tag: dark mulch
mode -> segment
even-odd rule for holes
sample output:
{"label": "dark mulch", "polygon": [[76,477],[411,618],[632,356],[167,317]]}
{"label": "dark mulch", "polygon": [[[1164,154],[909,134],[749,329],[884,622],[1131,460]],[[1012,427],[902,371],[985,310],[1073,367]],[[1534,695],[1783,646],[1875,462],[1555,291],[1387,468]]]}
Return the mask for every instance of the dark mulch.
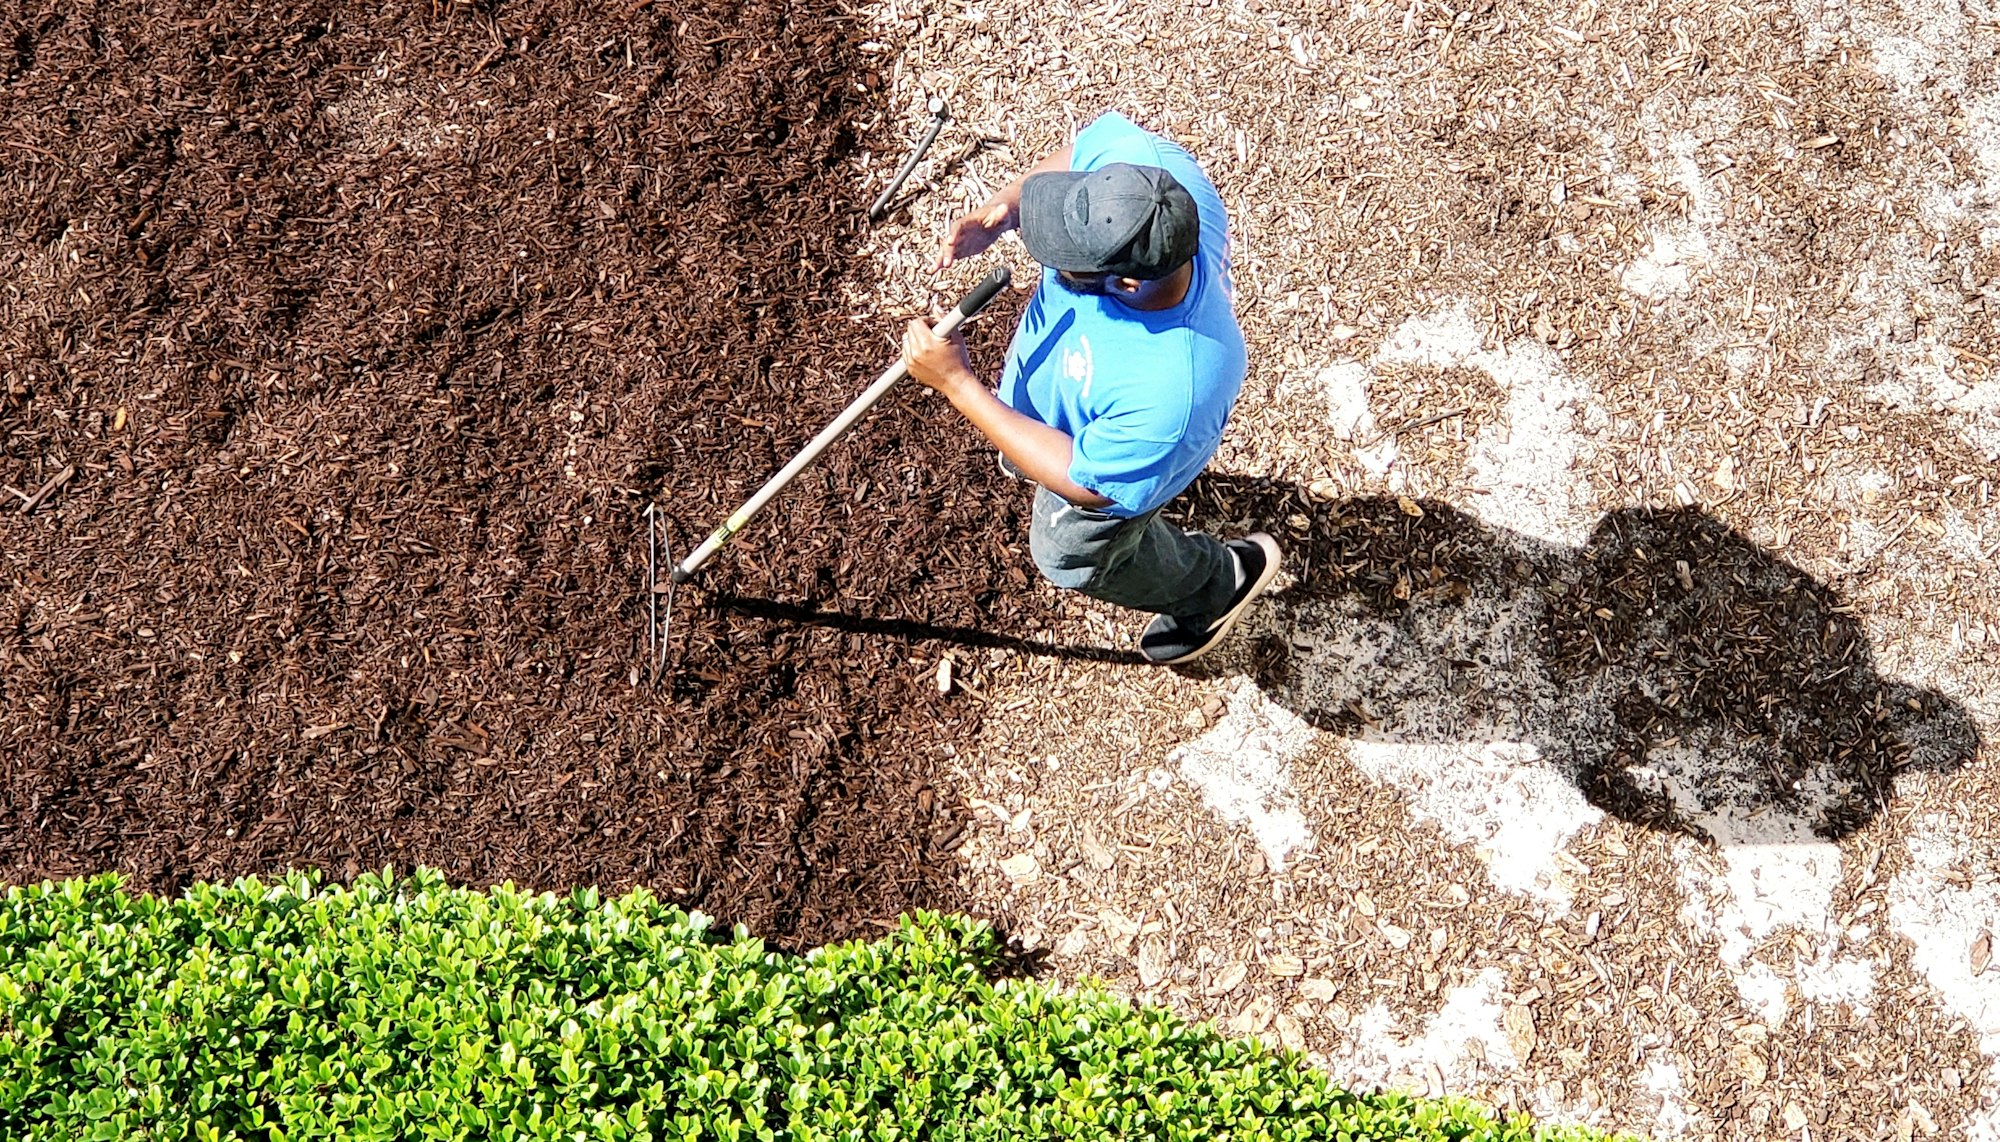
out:
{"label": "dark mulch", "polygon": [[[334,872],[425,862],[467,883],[645,885],[800,944],[858,933],[911,907],[953,904],[943,839],[953,831],[933,786],[943,746],[972,728],[965,698],[941,700],[912,658],[936,659],[930,627],[1009,631],[1026,625],[1022,505],[938,404],[900,392],[711,567],[734,605],[685,589],[678,600],[677,669],[657,688],[642,681],[643,505],[660,503],[680,548],[715,523],[889,361],[891,330],[829,309],[871,191],[851,174],[874,83],[856,31],[828,6],[773,0],[375,4],[27,0],[0,22],[0,485],[0,598],[0,879],[18,881],[116,868],[146,889],[302,865]],[[882,620],[877,624],[799,623],[745,599]],[[66,468],[74,473],[28,513],[18,509]]]}

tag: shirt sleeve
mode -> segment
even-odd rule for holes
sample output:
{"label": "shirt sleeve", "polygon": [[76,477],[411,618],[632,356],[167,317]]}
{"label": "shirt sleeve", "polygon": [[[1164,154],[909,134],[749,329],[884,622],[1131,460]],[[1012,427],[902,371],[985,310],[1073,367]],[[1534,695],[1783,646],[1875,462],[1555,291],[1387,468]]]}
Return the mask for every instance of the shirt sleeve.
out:
{"label": "shirt sleeve", "polygon": [[1069,477],[1073,482],[1113,501],[1119,515],[1135,516],[1155,506],[1166,482],[1172,477],[1180,447],[1179,436],[1162,432],[1152,416],[1116,413],[1091,420],[1074,440]]}

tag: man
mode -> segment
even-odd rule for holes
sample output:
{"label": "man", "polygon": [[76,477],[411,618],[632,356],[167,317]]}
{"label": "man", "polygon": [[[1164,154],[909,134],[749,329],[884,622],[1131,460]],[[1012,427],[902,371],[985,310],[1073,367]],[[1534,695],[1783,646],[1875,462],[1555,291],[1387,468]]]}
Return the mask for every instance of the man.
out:
{"label": "man", "polygon": [[953,226],[938,257],[939,268],[984,251],[1007,230],[1018,229],[1029,254],[1046,268],[1009,349],[997,395],[972,372],[960,338],[940,339],[923,320],[910,322],[903,345],[911,375],[946,398],[998,448],[1003,469],[1037,483],[1030,539],[1036,566],[1056,585],[1155,615],[1140,639],[1143,657],[1161,665],[1190,662],[1216,647],[1279,569],[1280,551],[1270,536],[1259,533],[1225,543],[1162,521],[1158,511],[1185,488],[1213,456],[1246,372],[1246,348],[1233,312],[1226,215],[1220,197],[1186,150],[1109,112]]}

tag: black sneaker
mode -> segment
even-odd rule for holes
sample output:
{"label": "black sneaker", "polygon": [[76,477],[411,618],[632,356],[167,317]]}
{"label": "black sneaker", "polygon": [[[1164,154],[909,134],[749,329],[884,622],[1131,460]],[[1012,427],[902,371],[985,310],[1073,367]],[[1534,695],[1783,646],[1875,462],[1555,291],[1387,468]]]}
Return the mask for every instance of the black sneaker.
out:
{"label": "black sneaker", "polygon": [[1174,665],[1190,662],[1201,657],[1220,644],[1255,598],[1263,592],[1277,573],[1281,562],[1281,551],[1273,538],[1261,532],[1225,544],[1241,564],[1244,582],[1221,616],[1202,626],[1187,623],[1168,615],[1157,616],[1146,628],[1140,640],[1141,655],[1151,664]]}

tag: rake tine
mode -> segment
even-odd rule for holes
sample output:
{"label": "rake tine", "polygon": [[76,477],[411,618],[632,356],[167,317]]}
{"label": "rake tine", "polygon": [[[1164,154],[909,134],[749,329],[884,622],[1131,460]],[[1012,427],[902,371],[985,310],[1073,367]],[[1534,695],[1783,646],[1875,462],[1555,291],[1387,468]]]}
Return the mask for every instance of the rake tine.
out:
{"label": "rake tine", "polygon": [[667,590],[661,629],[658,656],[655,669],[656,678],[665,672],[670,645],[671,620],[675,587],[670,581]]}
{"label": "rake tine", "polygon": [[[664,674],[670,646],[671,622],[675,585],[670,578],[667,588],[664,608],[659,621],[653,670],[655,683]],[[665,555],[665,561],[671,563],[671,551],[664,519],[657,518],[659,533],[659,548]],[[655,584],[653,597],[657,599],[657,584]]]}
{"label": "rake tine", "polygon": [[647,595],[648,607],[647,652],[649,661],[656,656],[658,647],[657,604],[657,556],[655,518],[656,512],[655,505],[648,503],[644,514],[647,537]]}

